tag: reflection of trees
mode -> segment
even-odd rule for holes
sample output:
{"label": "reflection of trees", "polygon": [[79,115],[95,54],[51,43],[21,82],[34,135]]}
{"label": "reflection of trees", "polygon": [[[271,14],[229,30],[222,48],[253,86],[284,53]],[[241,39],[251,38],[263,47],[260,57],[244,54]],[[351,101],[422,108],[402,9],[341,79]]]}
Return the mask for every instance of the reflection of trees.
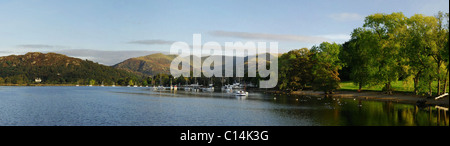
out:
{"label": "reflection of trees", "polygon": [[[437,109],[433,107],[429,108],[419,108],[414,105],[408,104],[404,104],[393,102],[368,101],[364,100],[344,99],[333,99],[332,97],[324,98],[320,100],[310,100],[307,102],[299,102],[303,99],[309,99],[305,97],[299,96],[294,98],[283,95],[278,95],[276,100],[273,101],[278,104],[300,106],[322,107],[322,108],[311,110],[291,110],[283,111],[282,113],[304,120],[306,118],[310,118],[321,125],[337,125],[376,126],[434,126],[438,125],[438,117],[440,126],[449,125],[449,116],[443,114],[445,113],[441,110],[439,118]],[[299,101],[294,99],[299,97]],[[305,114],[310,116],[306,117],[305,118]]]}
{"label": "reflection of trees", "polygon": [[[341,125],[350,125],[373,126],[434,126],[438,125],[438,119],[441,126],[444,125],[448,125],[448,117],[446,114],[444,117],[444,112],[440,111],[440,116],[438,116],[438,111],[433,107],[429,109],[419,109],[413,105],[407,104],[402,104],[390,102],[364,101],[348,100],[343,99],[346,104],[340,106],[335,104],[333,105],[338,107],[328,112],[328,114],[322,115],[322,118],[328,119],[322,121],[328,122],[326,123],[333,121],[333,123]],[[357,106],[362,103],[361,107]]]}

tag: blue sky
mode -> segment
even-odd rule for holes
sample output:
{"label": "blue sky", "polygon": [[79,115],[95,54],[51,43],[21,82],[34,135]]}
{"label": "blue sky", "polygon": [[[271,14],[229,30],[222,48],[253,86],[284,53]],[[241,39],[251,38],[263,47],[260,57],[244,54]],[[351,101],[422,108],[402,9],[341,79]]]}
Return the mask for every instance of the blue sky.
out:
{"label": "blue sky", "polygon": [[[176,41],[192,42],[192,34],[197,33],[202,34],[202,42],[215,41],[223,45],[226,41],[254,41],[279,42],[279,52],[285,52],[289,50],[316,45],[323,41],[342,43],[346,41],[354,28],[361,27],[365,16],[376,13],[383,13],[402,12],[408,17],[418,13],[433,16],[439,11],[449,12],[449,0],[371,0],[367,1],[355,0],[344,0],[340,1],[332,0],[281,0],[148,0],[0,0],[0,56],[15,54],[23,54],[30,51],[49,52],[63,52],[68,55],[92,60],[109,65],[120,62],[122,58],[115,60],[102,62],[101,58],[111,57],[99,55],[102,51],[122,53],[124,58],[129,57],[143,56],[142,51],[155,52],[168,52],[171,44]],[[134,55],[125,55],[127,51],[140,53],[129,53]]]}

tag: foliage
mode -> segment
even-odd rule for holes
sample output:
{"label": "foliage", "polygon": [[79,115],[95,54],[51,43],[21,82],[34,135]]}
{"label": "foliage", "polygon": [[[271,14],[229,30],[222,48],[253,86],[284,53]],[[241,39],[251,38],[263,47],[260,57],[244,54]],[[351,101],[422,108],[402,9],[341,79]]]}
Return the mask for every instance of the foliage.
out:
{"label": "foliage", "polygon": [[286,90],[295,90],[302,89],[308,84],[312,83],[312,74],[311,72],[313,64],[312,59],[311,59],[313,54],[306,48],[303,48],[298,50],[292,50],[282,55],[279,60],[280,67],[279,68],[279,89]]}
{"label": "foliage", "polygon": [[339,89],[339,85],[340,81],[338,70],[342,68],[342,63],[339,58],[339,53],[342,49],[341,45],[334,43],[323,42],[318,46],[313,46],[311,50],[314,54],[312,59],[313,59],[314,64],[312,68],[312,72],[313,78],[312,86],[313,90],[322,91],[326,93],[333,93],[334,90]]}
{"label": "foliage", "polygon": [[97,82],[93,79],[92,78],[89,82],[89,85],[95,85],[96,83]]}
{"label": "foliage", "polygon": [[[448,20],[448,12],[445,16],[441,11],[436,17],[417,14],[408,18],[401,13],[383,14],[374,14],[366,17],[363,27],[355,29],[352,34],[352,38],[344,46],[343,51],[340,56],[350,70],[350,76],[354,83],[359,85],[360,88],[366,85],[375,85],[384,84],[384,90],[390,93],[392,89],[391,83],[401,79],[413,79],[414,83],[414,92],[418,94],[426,89],[431,95],[433,87],[431,87],[432,82],[437,80],[437,89],[440,89],[440,80],[443,79],[447,83],[448,69],[448,59],[445,58],[448,56],[448,49],[445,49],[448,44],[448,26],[445,28],[443,23],[445,18]],[[436,91],[439,95],[440,90]]]}
{"label": "foliage", "polygon": [[364,86],[368,85],[373,84],[373,77],[376,73],[374,68],[375,67],[371,66],[373,60],[370,58],[376,57],[371,54],[372,49],[377,48],[377,43],[373,32],[364,28],[358,28],[353,31],[352,36],[350,41],[343,45],[343,49],[341,57],[342,61],[350,68],[350,77],[353,81],[353,82],[359,86],[359,91]]}

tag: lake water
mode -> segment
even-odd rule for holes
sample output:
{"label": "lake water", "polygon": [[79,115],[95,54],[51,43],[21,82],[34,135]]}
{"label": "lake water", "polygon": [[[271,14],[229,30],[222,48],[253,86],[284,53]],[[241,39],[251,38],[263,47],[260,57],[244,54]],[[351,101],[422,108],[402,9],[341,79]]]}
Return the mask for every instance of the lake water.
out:
{"label": "lake water", "polygon": [[0,86],[0,126],[19,125],[31,126],[38,125],[50,126],[61,125],[67,126],[82,125],[114,126],[118,125],[135,126],[276,126],[297,126],[360,125],[405,126],[414,125],[425,126],[448,125],[448,116],[441,112],[438,116],[436,108],[418,108],[414,105],[389,102],[370,101],[353,99],[325,98],[306,96],[277,96],[274,100],[274,95],[258,93],[252,93],[246,98],[240,98],[221,93],[196,93],[181,91],[174,93],[169,91],[161,92],[154,92],[147,88],[113,87],[8,87]]}

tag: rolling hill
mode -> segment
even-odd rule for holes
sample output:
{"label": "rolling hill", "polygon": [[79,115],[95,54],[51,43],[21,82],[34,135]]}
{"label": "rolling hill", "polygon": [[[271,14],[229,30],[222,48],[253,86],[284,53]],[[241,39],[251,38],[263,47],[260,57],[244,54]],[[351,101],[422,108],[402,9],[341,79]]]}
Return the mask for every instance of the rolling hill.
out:
{"label": "rolling hill", "polygon": [[31,52],[24,55],[13,55],[0,57],[0,76],[1,80],[0,83],[13,84],[19,84],[34,83],[34,79],[41,78],[43,83],[56,84],[85,84],[91,80],[95,80],[100,85],[102,81],[106,84],[110,84],[124,78],[137,78],[136,74],[132,74],[125,71],[116,69],[112,67],[99,64],[88,60],[84,60],[67,56],[65,55],[53,53],[47,53]]}
{"label": "rolling hill", "polygon": [[[125,70],[129,72],[137,73],[141,73],[147,75],[156,75],[160,73],[169,74],[170,74],[170,66],[173,59],[177,57],[177,55],[167,55],[160,53],[155,53],[157,54],[153,54],[145,56],[133,58],[128,59],[124,61],[113,66],[115,68]],[[223,70],[225,70],[225,59],[229,60],[233,60],[233,64],[235,64],[237,58],[243,58],[244,60],[245,72],[246,72],[248,64],[248,60],[253,60],[251,61],[257,60],[256,56],[242,57],[235,57],[231,59],[231,56],[224,56],[226,57],[218,56],[213,56],[216,57],[222,57],[222,64],[216,64],[213,66],[222,67]],[[192,71],[192,66],[193,58],[198,56],[192,56],[191,54],[191,63],[190,61],[191,67],[190,65]],[[210,56],[204,56],[201,58],[201,62],[205,62],[203,61]],[[187,59],[189,58],[184,58]]]}
{"label": "rolling hill", "polygon": [[140,73],[147,75],[155,75],[159,73],[169,74],[170,73],[170,69],[169,68],[172,61],[176,56],[174,55],[167,55],[160,53],[155,53],[157,54],[153,54],[145,56],[133,58],[128,59],[124,61],[113,66],[115,68],[125,70],[129,72]]}

